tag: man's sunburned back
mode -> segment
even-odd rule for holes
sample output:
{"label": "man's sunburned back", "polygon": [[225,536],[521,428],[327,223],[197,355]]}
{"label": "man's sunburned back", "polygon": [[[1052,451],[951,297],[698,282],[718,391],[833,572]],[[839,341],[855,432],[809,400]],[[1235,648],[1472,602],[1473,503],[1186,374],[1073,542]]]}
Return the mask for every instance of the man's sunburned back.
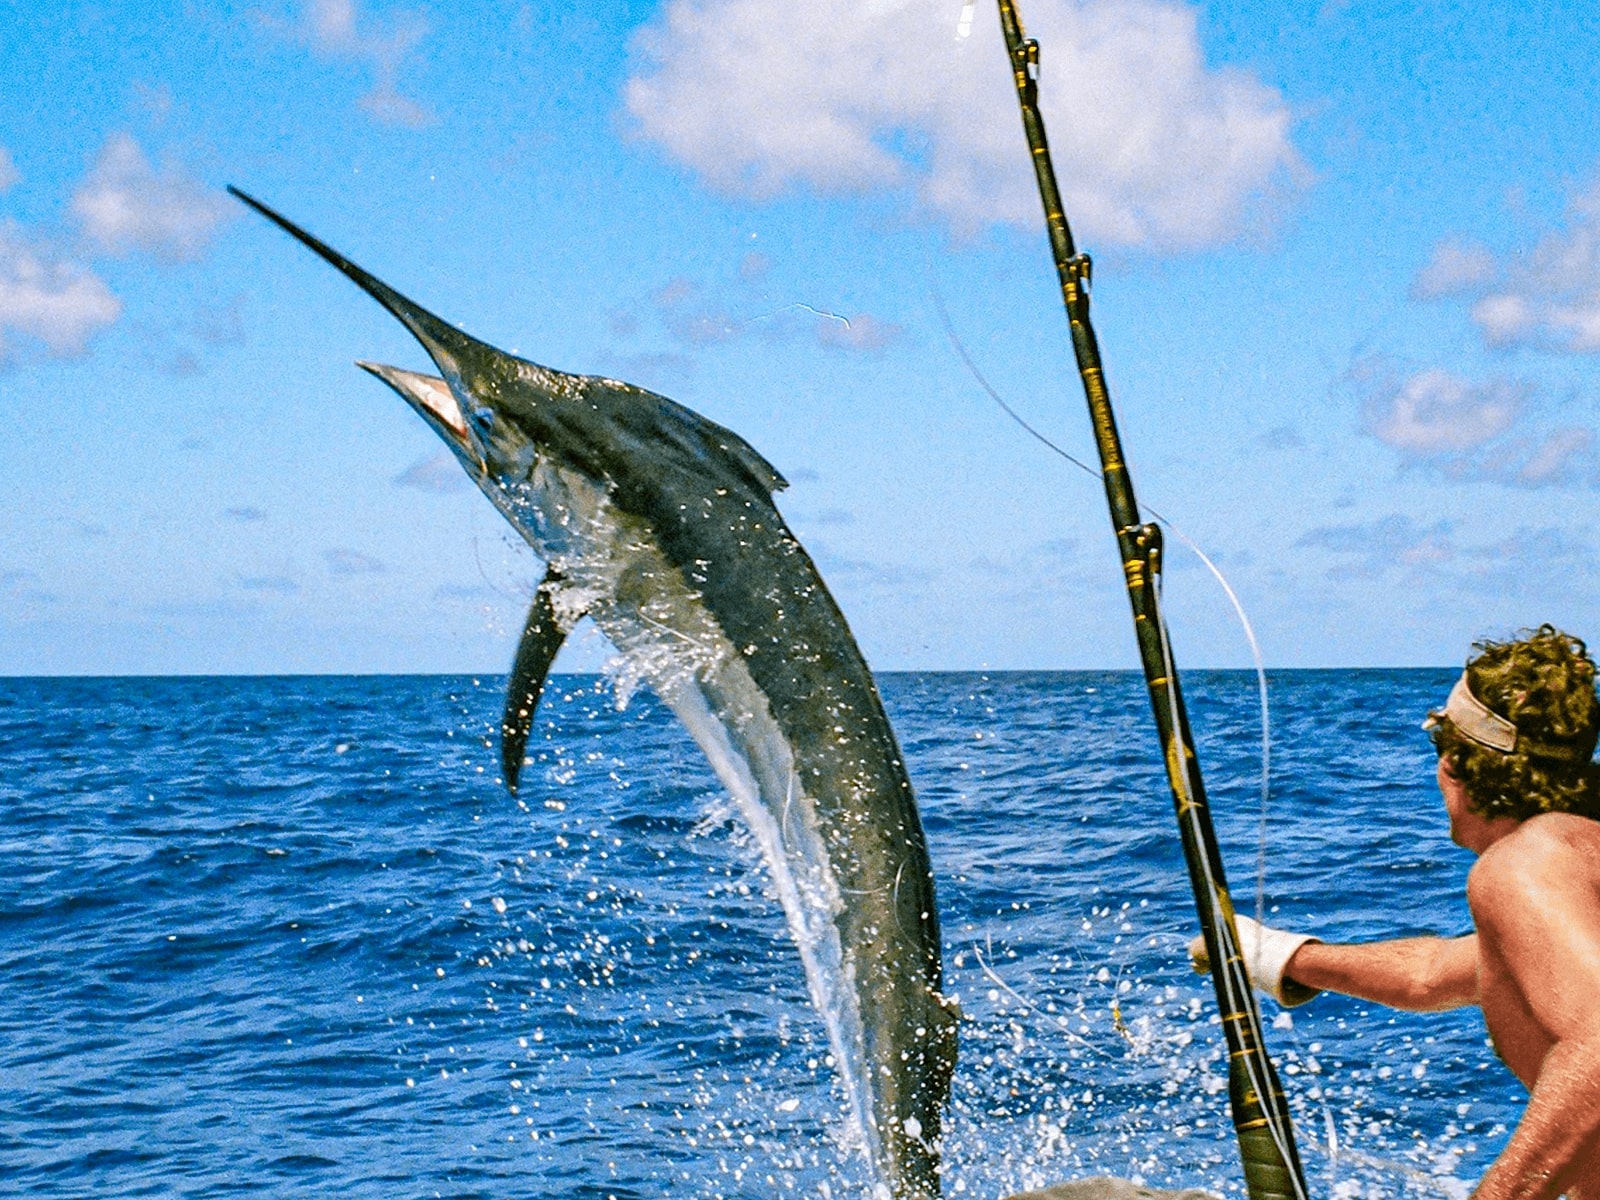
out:
{"label": "man's sunburned back", "polygon": [[[1496,1051],[1531,1092],[1547,1067],[1561,1059],[1551,1049],[1600,1037],[1600,826],[1600,822],[1564,813],[1548,813],[1529,818],[1485,850],[1469,876],[1468,895],[1478,933],[1478,997]],[[1580,1153],[1575,1170],[1565,1181],[1568,1196],[1600,1200],[1600,1145],[1589,1145]],[[1561,1112],[1536,1114],[1530,1104],[1529,1117],[1561,1122]]]}

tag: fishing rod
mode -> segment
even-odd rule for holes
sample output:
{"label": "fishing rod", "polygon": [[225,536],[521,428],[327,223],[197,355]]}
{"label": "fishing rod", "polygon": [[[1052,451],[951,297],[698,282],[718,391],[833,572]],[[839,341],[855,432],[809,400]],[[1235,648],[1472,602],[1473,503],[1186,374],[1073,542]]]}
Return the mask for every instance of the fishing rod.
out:
{"label": "fishing rod", "polygon": [[1025,35],[1014,0],[997,1],[1080,374],[1094,431],[1110,515],[1121,554],[1137,640],[1202,931],[1210,961],[1229,1057],[1229,1099],[1250,1200],[1309,1200],[1283,1088],[1265,1047],[1259,1010],[1239,948],[1233,910],[1165,624],[1160,611],[1161,528],[1141,518],[1124,458],[1089,311],[1090,257],[1076,250],[1064,210],[1037,101],[1039,45]]}

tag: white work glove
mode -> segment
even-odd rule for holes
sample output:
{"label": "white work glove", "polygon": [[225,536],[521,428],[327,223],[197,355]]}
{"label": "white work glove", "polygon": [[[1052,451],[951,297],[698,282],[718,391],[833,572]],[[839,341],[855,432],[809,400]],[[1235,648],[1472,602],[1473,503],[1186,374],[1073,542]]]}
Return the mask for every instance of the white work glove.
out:
{"label": "white work glove", "polygon": [[[1235,923],[1239,937],[1241,956],[1254,985],[1286,1007],[1298,1006],[1311,999],[1321,991],[1284,977],[1284,972],[1290,959],[1303,944],[1320,940],[1310,935],[1281,930],[1262,925],[1247,916],[1235,914]],[[1203,936],[1196,936],[1188,946],[1194,972],[1201,974],[1209,973],[1211,966]]]}

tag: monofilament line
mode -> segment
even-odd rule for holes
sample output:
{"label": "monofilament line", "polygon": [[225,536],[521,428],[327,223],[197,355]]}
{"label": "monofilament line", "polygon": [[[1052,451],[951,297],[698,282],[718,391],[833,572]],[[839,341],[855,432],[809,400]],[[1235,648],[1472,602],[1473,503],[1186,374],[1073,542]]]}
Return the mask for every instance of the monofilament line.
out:
{"label": "monofilament line", "polygon": [[[1146,505],[1146,511],[1163,525],[1202,562],[1226,595],[1249,645],[1257,680],[1260,715],[1260,751],[1261,761],[1255,908],[1258,923],[1265,914],[1265,878],[1267,851],[1267,826],[1270,803],[1270,773],[1271,751],[1269,692],[1262,653],[1253,626],[1239,597],[1219,567],[1189,536],[1152,506]],[[1041,432],[1012,407],[990,383],[972,359],[954,326],[940,293],[929,271],[930,294],[950,343],[969,372],[984,391],[1014,423],[1052,452],[1096,479],[1101,478],[1101,472],[1070,453]]]}

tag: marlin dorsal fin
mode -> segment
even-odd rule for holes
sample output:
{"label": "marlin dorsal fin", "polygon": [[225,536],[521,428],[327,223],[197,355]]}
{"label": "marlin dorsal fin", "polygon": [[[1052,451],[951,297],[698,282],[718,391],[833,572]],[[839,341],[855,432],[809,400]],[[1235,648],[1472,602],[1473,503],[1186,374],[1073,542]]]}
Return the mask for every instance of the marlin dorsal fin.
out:
{"label": "marlin dorsal fin", "polygon": [[548,570],[533,599],[511,672],[501,727],[502,768],[508,790],[515,792],[536,709],[548,671],[566,638],[567,630],[557,618],[551,596],[552,587],[561,581],[561,575],[553,567]]}

